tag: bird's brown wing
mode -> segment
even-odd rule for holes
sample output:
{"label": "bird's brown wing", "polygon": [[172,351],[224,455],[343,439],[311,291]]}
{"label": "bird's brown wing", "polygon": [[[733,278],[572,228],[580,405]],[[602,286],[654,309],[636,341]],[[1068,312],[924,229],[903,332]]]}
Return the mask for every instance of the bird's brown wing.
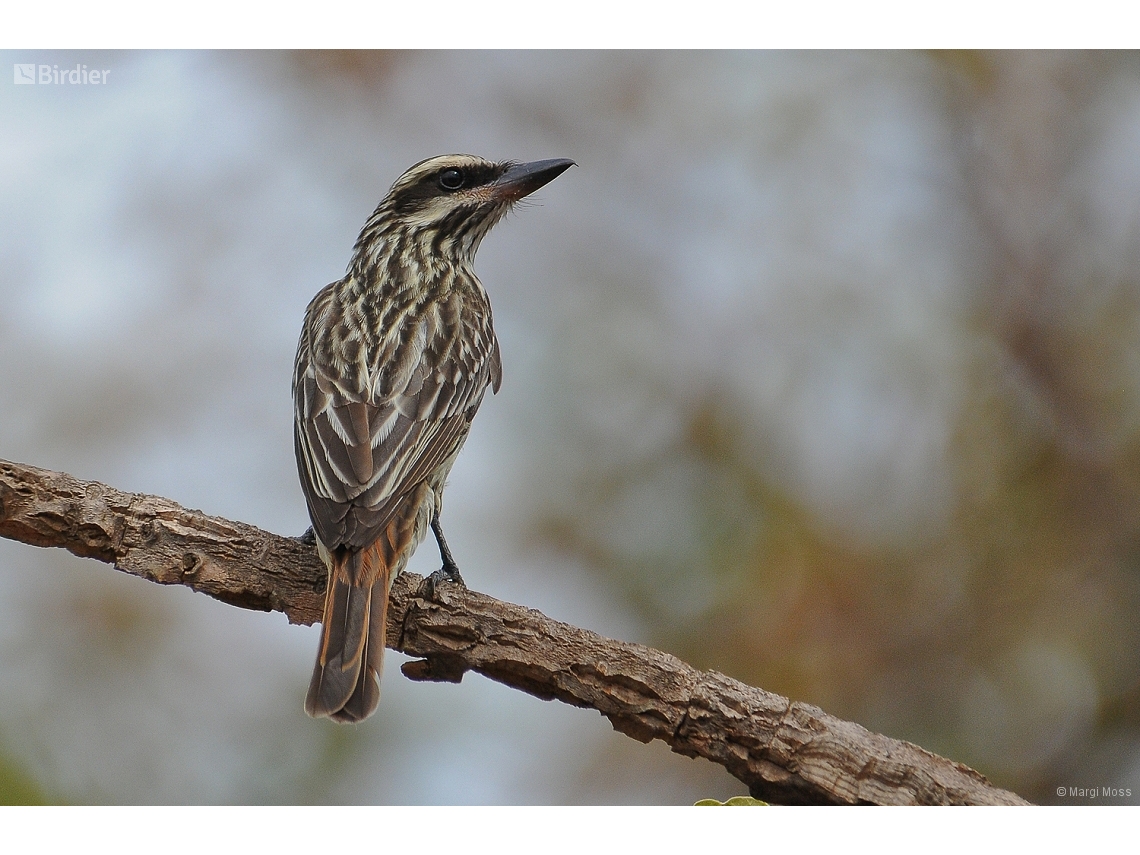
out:
{"label": "bird's brown wing", "polygon": [[462,308],[437,307],[431,315],[408,324],[402,336],[394,336],[391,347],[376,349],[374,364],[346,358],[365,351],[316,338],[336,326],[317,322],[327,288],[309,305],[294,373],[295,445],[300,478],[316,534],[329,550],[344,546],[360,549],[372,543],[387,523],[401,500],[451,455],[462,440],[489,384],[497,390],[500,380],[499,352],[489,316],[463,323]]}

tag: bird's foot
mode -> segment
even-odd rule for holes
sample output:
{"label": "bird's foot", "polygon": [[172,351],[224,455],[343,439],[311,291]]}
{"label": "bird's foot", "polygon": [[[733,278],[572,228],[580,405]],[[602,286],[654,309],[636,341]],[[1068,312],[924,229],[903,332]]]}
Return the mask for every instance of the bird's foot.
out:
{"label": "bird's foot", "polygon": [[295,539],[306,545],[315,545],[316,543],[315,531],[311,525],[302,535]]}
{"label": "bird's foot", "polygon": [[440,584],[453,584],[463,588],[467,587],[461,575],[458,567],[453,563],[445,563],[441,568],[426,577],[420,589],[420,595],[426,599],[435,602],[440,602],[438,594]]}

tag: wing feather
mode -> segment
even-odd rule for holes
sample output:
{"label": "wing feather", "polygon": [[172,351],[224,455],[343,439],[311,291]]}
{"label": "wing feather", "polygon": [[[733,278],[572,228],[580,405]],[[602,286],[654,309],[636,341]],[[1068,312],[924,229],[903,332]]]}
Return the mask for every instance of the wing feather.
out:
{"label": "wing feather", "polygon": [[[456,453],[464,441],[472,419],[489,384],[497,390],[501,377],[498,346],[488,315],[476,318],[454,297],[404,325],[404,336],[379,343],[373,351],[376,364],[353,364],[333,334],[335,312],[320,304],[333,299],[334,284],[317,295],[307,311],[294,373],[295,439],[299,473],[316,534],[329,549],[346,546],[362,549],[377,538],[404,497]],[[365,347],[352,350],[366,360]]]}

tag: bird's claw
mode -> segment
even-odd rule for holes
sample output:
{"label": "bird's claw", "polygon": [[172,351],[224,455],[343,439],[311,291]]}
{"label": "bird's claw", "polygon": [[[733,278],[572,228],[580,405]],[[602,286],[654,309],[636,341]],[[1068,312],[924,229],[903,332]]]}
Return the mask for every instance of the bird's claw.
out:
{"label": "bird's claw", "polygon": [[307,545],[316,545],[316,538],[314,530],[311,525],[302,535],[296,538],[300,542]]}
{"label": "bird's claw", "polygon": [[440,584],[453,584],[463,588],[467,587],[456,564],[445,564],[438,570],[426,577],[420,589],[420,596],[433,602],[440,602],[438,594]]}

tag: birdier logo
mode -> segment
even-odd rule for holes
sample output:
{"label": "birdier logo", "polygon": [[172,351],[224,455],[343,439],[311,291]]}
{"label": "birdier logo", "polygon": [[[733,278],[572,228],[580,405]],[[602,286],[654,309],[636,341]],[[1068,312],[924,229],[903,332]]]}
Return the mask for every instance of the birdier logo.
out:
{"label": "birdier logo", "polygon": [[73,68],[60,69],[58,65],[37,65],[33,63],[15,63],[13,67],[13,79],[15,84],[68,85],[105,85],[111,72],[107,69],[89,69],[87,65],[79,63]]}

